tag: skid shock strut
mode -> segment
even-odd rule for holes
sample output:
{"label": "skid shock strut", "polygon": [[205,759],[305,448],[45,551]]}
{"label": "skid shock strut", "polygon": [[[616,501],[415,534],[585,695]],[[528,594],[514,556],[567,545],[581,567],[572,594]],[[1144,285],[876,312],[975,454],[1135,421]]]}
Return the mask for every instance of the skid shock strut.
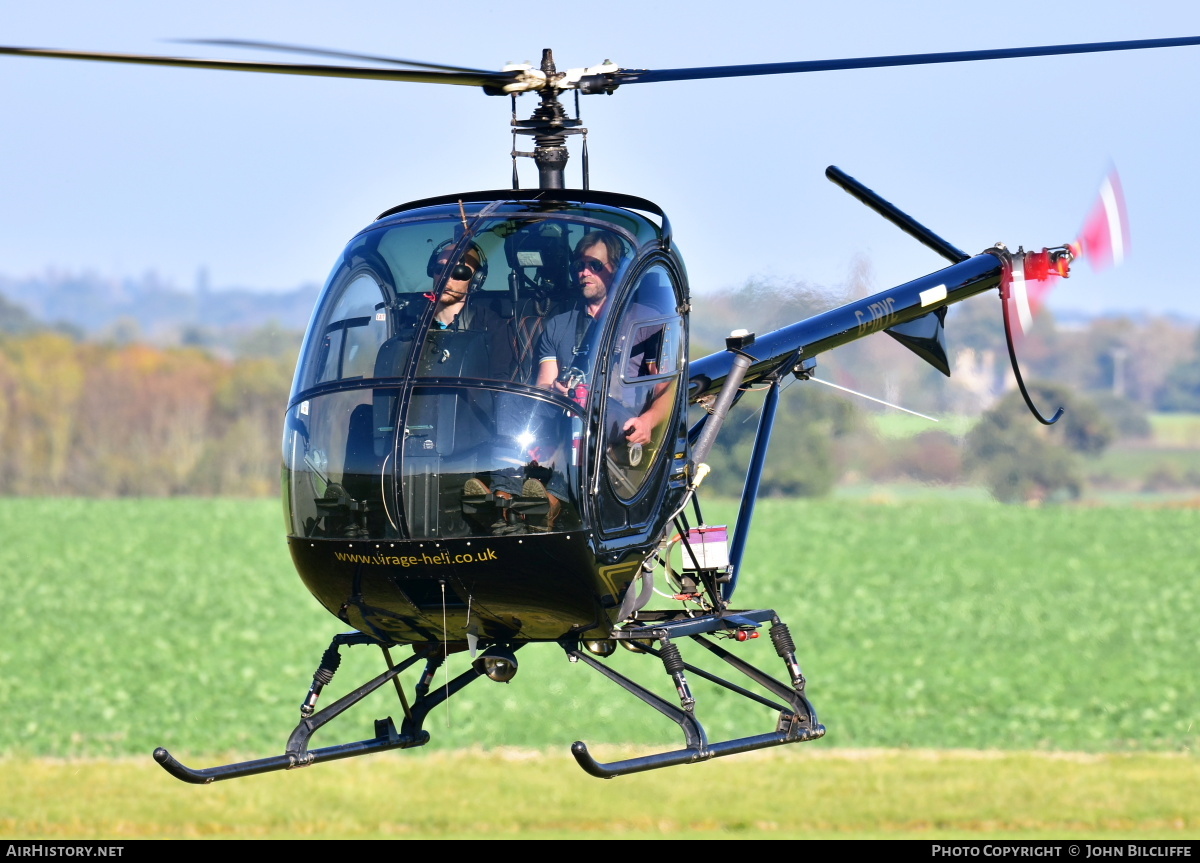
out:
{"label": "skid shock strut", "polygon": [[803,692],[806,681],[795,655],[796,649],[787,624],[777,619],[772,624],[769,632],[772,642],[779,657],[783,660],[791,678],[793,688],[798,692]]}
{"label": "skid shock strut", "polygon": [[685,665],[678,647],[668,640],[663,639],[661,643],[659,654],[665,669],[673,681],[683,710],[690,712],[694,711],[695,701],[685,675]]}

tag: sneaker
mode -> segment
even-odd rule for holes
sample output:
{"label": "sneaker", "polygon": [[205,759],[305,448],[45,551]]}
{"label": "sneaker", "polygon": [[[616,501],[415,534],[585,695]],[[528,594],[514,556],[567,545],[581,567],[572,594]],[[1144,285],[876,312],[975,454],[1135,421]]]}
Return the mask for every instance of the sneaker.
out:
{"label": "sneaker", "polygon": [[527,497],[532,497],[544,499],[548,499],[548,493],[543,483],[537,479],[532,478],[525,480],[522,489],[522,496]]}
{"label": "sneaker", "polygon": [[548,503],[548,512],[543,516],[527,516],[526,523],[532,532],[546,532],[554,530],[556,521],[562,509],[561,501],[554,495],[549,493],[543,483],[539,479],[530,478],[525,481],[522,488],[522,497],[546,499]]}
{"label": "sneaker", "polygon": [[463,487],[462,494],[465,497],[482,497],[490,494],[490,490],[484,482],[477,478],[472,478],[467,480]]}
{"label": "sneaker", "polygon": [[500,536],[523,535],[529,533],[530,529],[525,523],[521,522],[511,524],[500,522],[492,526],[492,536]]}

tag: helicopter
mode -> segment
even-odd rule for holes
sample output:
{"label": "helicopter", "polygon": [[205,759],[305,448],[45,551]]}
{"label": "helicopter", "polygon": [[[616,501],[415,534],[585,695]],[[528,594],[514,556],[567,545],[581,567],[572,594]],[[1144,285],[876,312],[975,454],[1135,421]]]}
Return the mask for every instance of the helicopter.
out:
{"label": "helicopter", "polygon": [[[321,605],[353,630],[336,635],[320,661],[283,755],[203,769],[188,768],[160,747],[153,757],[175,778],[198,784],[427,744],[426,717],[480,677],[509,683],[519,671],[517,652],[531,644],[553,644],[677,724],[685,740],[680,749],[609,763],[598,762],[581,741],[571,747],[576,760],[590,775],[605,778],[820,738],[825,732],[806,693],[795,640],[775,610],[732,607],[782,383],[812,377],[818,354],[882,331],[948,375],[944,325],[948,306],[991,290],[1000,292],[1014,373],[1037,420],[1051,424],[1025,392],[1014,345],[1028,306],[1025,282],[1069,274],[1071,263],[1091,252],[1079,241],[1028,252],[997,245],[970,256],[838,168],[827,168],[828,178],[950,262],[940,270],[767,334],[731,333],[722,352],[687,362],[690,289],[667,212],[646,198],[591,189],[585,149],[580,189],[566,187],[567,141],[584,130],[560,97],[614,93],[632,84],[1196,45],[1200,37],[693,69],[636,70],[608,63],[560,72],[549,49],[539,63],[491,71],[264,43],[253,46],[375,63],[370,67],[246,62],[0,47],[8,55],[471,86],[514,100],[513,135],[533,145],[511,155],[536,163],[538,187],[501,189],[427,197],[386,210],[348,241],[313,312],[289,400],[282,443],[283,485],[290,552],[302,581]],[[706,523],[700,505],[707,457],[731,409],[751,389],[766,390],[735,529]],[[776,713],[775,727],[753,737],[708,741],[689,681],[699,677]],[[389,682],[397,692],[404,719],[381,718],[369,740],[311,749],[315,732]],[[342,647],[379,646],[388,669],[327,707],[317,708],[339,665]],[[660,662],[678,698],[667,700],[604,663],[620,646]],[[765,697],[684,659],[679,647],[691,640],[769,694]],[[784,670],[782,682],[734,651],[765,632]],[[451,654],[470,652],[471,667],[440,687],[432,682]],[[452,284],[466,284],[461,307],[449,327],[437,324]],[[605,282],[602,303],[592,309],[580,292],[590,276]],[[518,120],[514,106],[522,93],[539,100],[531,115]],[[399,675],[421,665],[411,702]],[[669,606],[651,606],[657,584],[669,585]],[[411,646],[413,655],[395,663],[391,649]]]}

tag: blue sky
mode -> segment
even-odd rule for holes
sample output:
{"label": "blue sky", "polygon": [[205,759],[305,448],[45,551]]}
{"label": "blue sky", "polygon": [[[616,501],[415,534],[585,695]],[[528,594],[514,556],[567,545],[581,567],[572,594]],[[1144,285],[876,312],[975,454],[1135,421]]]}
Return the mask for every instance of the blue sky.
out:
{"label": "blue sky", "polygon": [[[762,277],[837,285],[864,258],[878,290],[937,269],[943,261],[824,180],[824,166],[835,163],[967,251],[977,252],[997,241],[1041,247],[1072,240],[1111,161],[1121,172],[1132,221],[1133,251],[1122,269],[1094,275],[1084,266],[1057,290],[1050,304],[1065,309],[1200,313],[1200,287],[1191,266],[1200,184],[1196,161],[1200,106],[1200,48],[784,76],[734,81],[645,84],[582,100],[595,186],[654,199],[670,213],[695,291],[701,293]],[[121,276],[152,272],[187,287],[206,266],[212,285],[281,288],[323,279],[344,241],[379,212],[407,199],[509,185],[508,102],[469,88],[129,67],[0,57],[0,274],[20,277],[53,268]],[[1200,6],[1181,2],[932,2],[557,4],[530,14],[528,4],[461,2],[451,8],[394,2],[211,2],[199,4],[0,1],[0,44],[279,60],[285,56],[168,44],[164,39],[215,37],[272,40],[491,68],[554,48],[560,69],[612,60],[626,67],[664,68],[1200,35]],[[576,149],[567,178],[575,185],[579,160]]]}

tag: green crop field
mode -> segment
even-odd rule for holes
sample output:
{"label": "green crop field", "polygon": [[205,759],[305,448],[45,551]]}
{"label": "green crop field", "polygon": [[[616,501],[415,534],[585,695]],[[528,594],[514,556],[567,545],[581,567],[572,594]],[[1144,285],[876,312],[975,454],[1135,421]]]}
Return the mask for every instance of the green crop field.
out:
{"label": "green crop field", "polygon": [[[902,811],[853,809],[804,821],[763,808],[762,823],[857,833],[921,830],[1050,833],[1067,827],[1104,834],[1200,831],[1198,646],[1200,509],[1020,508],[973,501],[762,501],[736,604],[777,609],[790,624],[827,737],[779,755],[746,756],[653,774],[679,792],[708,777],[719,786],[758,776],[785,789],[796,808],[813,782],[848,771],[865,783],[887,764],[922,783],[988,781],[1018,797],[1032,765],[1090,764],[1090,773],[1060,780],[1071,788],[1103,787],[1109,781],[1159,790],[1132,801],[1102,794],[1090,810],[1070,793],[1040,820],[1021,806],[997,807],[985,782],[976,813],[921,807],[919,795]],[[498,793],[536,799],[548,774],[585,801],[616,788],[660,787],[629,776],[614,786],[587,777],[564,758],[571,740],[588,740],[606,760],[620,743],[678,747],[675,726],[548,644],[523,649],[519,676],[507,687],[481,679],[430,717],[427,750],[318,766],[304,772],[219,784],[221,797],[177,783],[148,761],[151,749],[163,744],[192,766],[281,753],[321,651],[342,625],[316,605],[290,567],[278,503],[261,501],[0,499],[0,581],[9,603],[0,648],[0,800],[0,824],[3,835],[119,835],[118,799],[204,800],[181,828],[166,807],[134,835],[289,835],[306,831],[261,799],[253,826],[246,811],[221,815],[215,799],[236,809],[268,787],[321,787],[371,795],[375,775],[397,823],[426,782],[440,794],[481,801],[479,818],[430,814],[408,832],[448,835],[505,830],[484,802]],[[670,809],[656,796],[621,822],[636,833],[710,822],[723,830],[769,830],[743,811],[723,821],[707,809]],[[770,730],[766,709],[739,704],[699,682],[698,711],[712,739]],[[401,711],[383,690],[318,734],[314,747],[372,736],[372,719]],[[383,669],[378,650],[352,647],[324,703]],[[47,802],[127,781],[91,819]],[[655,661],[621,651],[615,664],[669,696],[669,682]],[[366,815],[340,828],[325,819],[321,835],[379,835],[389,831]],[[781,673],[767,638],[740,646],[746,658]],[[570,831],[573,815],[547,815],[540,832]],[[523,757],[494,763],[503,747],[522,747]],[[468,746],[483,750],[459,762],[441,760]],[[709,506],[709,521],[731,518],[731,510]],[[956,756],[949,750],[980,750],[992,756]],[[856,760],[850,752],[888,753]]]}
{"label": "green crop field", "polygon": [[1190,448],[1200,448],[1200,415],[1192,413],[1159,413],[1150,415],[1154,441],[1157,445]]}
{"label": "green crop field", "polygon": [[938,430],[957,437],[965,436],[978,420],[978,416],[959,415],[937,416],[934,422],[927,418],[895,411],[870,414],[873,429],[882,437],[895,439],[911,437],[926,431]]}

